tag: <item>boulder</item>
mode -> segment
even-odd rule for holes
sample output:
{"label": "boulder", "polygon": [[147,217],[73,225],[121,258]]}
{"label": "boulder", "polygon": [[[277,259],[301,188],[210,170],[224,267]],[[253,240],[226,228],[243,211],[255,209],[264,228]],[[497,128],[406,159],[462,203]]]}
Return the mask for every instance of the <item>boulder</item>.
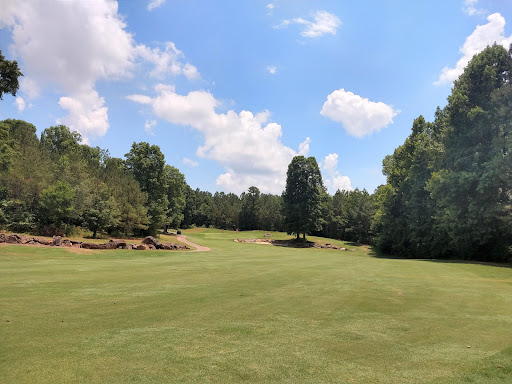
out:
{"label": "boulder", "polygon": [[57,246],[61,246],[62,244],[62,237],[60,236],[53,236],[53,245]]}
{"label": "boulder", "polygon": [[81,248],[86,249],[101,249],[100,246],[100,244],[93,243],[89,243],[85,242],[81,244]]}
{"label": "boulder", "polygon": [[160,247],[160,242],[155,238],[151,236],[147,236],[142,240],[142,244],[149,245],[151,245],[155,247],[156,249],[159,245]]}
{"label": "boulder", "polygon": [[6,242],[6,235],[4,233],[0,233],[0,243],[2,243]]}
{"label": "boulder", "polygon": [[135,249],[138,250],[146,250],[147,248],[147,246],[142,244],[138,245],[137,245]]}
{"label": "boulder", "polygon": [[64,240],[62,243],[62,246],[65,247],[72,247],[72,243],[68,240]]}
{"label": "boulder", "polygon": [[173,250],[177,249],[176,244],[168,243],[163,243],[165,244],[161,244],[161,249],[168,250]]}
{"label": "boulder", "polygon": [[108,249],[117,249],[118,245],[116,241],[114,240],[110,240],[109,242],[105,244],[107,250]]}
{"label": "boulder", "polygon": [[[126,249],[128,246],[127,242],[124,240],[113,240],[116,242],[117,246],[117,248]],[[131,250],[131,247],[130,248]]]}
{"label": "boulder", "polygon": [[19,244],[23,243],[24,239],[26,239],[22,236],[17,234],[11,234],[6,237],[6,242],[12,244]]}
{"label": "boulder", "polygon": [[37,242],[43,245],[50,245],[51,243],[52,242],[45,238],[34,238]]}
{"label": "boulder", "polygon": [[[147,246],[149,250],[155,250],[157,249],[155,245],[149,244]],[[159,245],[160,246],[161,246],[160,242]]]}

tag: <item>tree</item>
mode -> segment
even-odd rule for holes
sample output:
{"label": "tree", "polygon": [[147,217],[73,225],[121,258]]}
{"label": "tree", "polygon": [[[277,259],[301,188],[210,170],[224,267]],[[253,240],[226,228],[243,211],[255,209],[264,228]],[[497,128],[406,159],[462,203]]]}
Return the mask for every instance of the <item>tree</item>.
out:
{"label": "tree", "polygon": [[19,83],[18,78],[23,75],[19,69],[17,61],[10,61],[5,59],[0,49],[0,100],[3,100],[3,93],[9,93],[13,96],[15,96],[19,88]]}
{"label": "tree", "polygon": [[405,140],[404,144],[398,147],[391,156],[386,156],[383,162],[383,172],[387,177],[387,186],[379,188],[376,199],[378,206],[374,228],[378,234],[377,243],[383,251],[404,257],[432,257],[441,250],[434,250],[438,240],[442,237],[436,230],[433,220],[435,213],[435,204],[425,187],[433,172],[438,167],[439,157],[442,152],[438,132],[444,116],[438,111],[435,124],[427,123],[422,115],[414,120],[410,136]]}
{"label": "tree", "polygon": [[512,230],[510,224],[512,197],[512,131],[511,122],[512,91],[511,87],[512,67],[511,49],[508,53],[502,46],[496,44],[485,49],[471,60],[464,72],[455,83],[446,108],[448,128],[443,140],[444,154],[441,168],[434,173],[426,186],[436,203],[437,209],[435,220],[437,226],[447,233],[449,240],[447,245],[454,257],[460,258],[490,260],[496,261],[505,260],[510,256],[512,240]]}
{"label": "tree", "polygon": [[13,142],[10,138],[9,125],[4,122],[0,122],[0,172],[7,172],[9,169],[12,163],[14,155]]}
{"label": "tree", "polygon": [[119,211],[115,200],[108,189],[106,185],[97,178],[92,178],[81,183],[79,191],[77,193],[75,207],[78,203],[82,206],[78,209],[82,222],[87,228],[93,232],[93,238],[96,238],[98,231],[103,231],[117,226],[119,219]]}
{"label": "tree", "polygon": [[320,230],[321,224],[320,196],[325,189],[323,185],[321,174],[317,163],[314,157],[305,158],[304,156],[296,156],[292,160],[288,167],[286,185],[285,191],[283,193],[283,199],[285,222],[285,227],[288,232],[296,234],[298,239],[301,232],[305,240],[306,233],[308,233]]}
{"label": "tree", "polygon": [[68,224],[73,216],[74,210],[73,202],[75,195],[73,190],[69,184],[64,182],[58,181],[57,183],[44,190],[41,194],[40,199],[40,222],[43,224],[51,224],[55,226],[61,230],[64,223]]}
{"label": "tree", "polygon": [[257,216],[259,208],[260,191],[257,187],[251,186],[247,192],[243,192],[240,199],[241,201],[240,226],[242,230],[254,230],[258,228],[258,218]]}
{"label": "tree", "polygon": [[159,147],[155,145],[150,145],[144,141],[140,143],[133,143],[131,150],[126,155],[126,165],[135,179],[139,184],[142,191],[147,194],[148,198],[146,205],[150,219],[148,230],[148,234],[153,236],[157,234],[158,229],[165,225],[169,203],[167,195],[167,180],[165,170],[165,159]]}
{"label": "tree", "polygon": [[167,197],[169,204],[167,214],[167,225],[175,228],[179,227],[184,217],[183,213],[186,201],[186,192],[187,184],[184,175],[176,168],[166,164],[164,169],[165,173],[167,188]]}

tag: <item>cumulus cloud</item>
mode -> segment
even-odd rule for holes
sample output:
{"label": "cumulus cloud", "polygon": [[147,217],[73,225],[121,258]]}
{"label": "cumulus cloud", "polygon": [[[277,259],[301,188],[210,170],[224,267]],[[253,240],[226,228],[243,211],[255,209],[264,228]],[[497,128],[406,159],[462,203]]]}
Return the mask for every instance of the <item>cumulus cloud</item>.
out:
{"label": "cumulus cloud", "polygon": [[274,28],[285,28],[292,24],[304,25],[304,28],[301,33],[301,36],[310,38],[319,37],[328,34],[335,35],[339,26],[341,25],[341,21],[337,16],[326,11],[317,11],[313,16],[313,20],[309,20],[302,18],[286,19]]}
{"label": "cumulus cloud", "polygon": [[265,8],[267,12],[267,14],[272,14],[275,7],[275,5],[271,3],[270,3],[268,4],[267,4]]}
{"label": "cumulus cloud", "polygon": [[154,135],[153,127],[156,126],[157,122],[156,120],[146,120],[144,127],[145,132],[149,134],[150,135]]}
{"label": "cumulus cloud", "polygon": [[159,7],[164,4],[166,0],[151,0],[148,5],[147,8],[147,10],[151,11],[152,10]]}
{"label": "cumulus cloud", "polygon": [[325,174],[324,179],[324,183],[330,193],[333,194],[338,190],[342,191],[344,190],[348,191],[352,190],[351,182],[348,176],[342,176],[337,167],[338,167],[338,153],[333,153],[327,155],[321,163],[321,166]]}
{"label": "cumulus cloud", "polygon": [[191,159],[185,157],[185,158],[182,159],[183,163],[185,164],[193,167],[197,167],[199,164],[198,162]]}
{"label": "cumulus cloud", "polygon": [[478,8],[477,7],[478,1],[480,0],[464,0],[464,2],[463,11],[467,14],[471,16],[476,15],[481,15],[486,13],[486,10]]}
{"label": "cumulus cloud", "polygon": [[374,102],[348,91],[343,89],[339,89],[328,95],[327,100],[324,104],[320,113],[333,121],[341,123],[344,128],[349,135],[360,138],[364,136],[380,130],[393,122],[393,118],[400,112],[394,109],[390,106],[382,102]]}
{"label": "cumulus cloud", "polygon": [[[174,124],[192,127],[202,133],[204,137],[204,143],[197,148],[196,154],[200,157],[214,160],[225,167],[225,173],[219,175],[216,181],[217,185],[227,191],[240,193],[252,185],[256,186],[266,193],[281,193],[285,186],[287,165],[298,152],[284,145],[281,141],[282,130],[280,125],[274,122],[268,122],[270,115],[268,111],[255,114],[249,111],[236,112],[232,110],[219,114],[216,110],[221,104],[212,94],[206,91],[194,91],[184,95],[177,94],[173,88],[160,85],[155,88],[157,95],[152,98],[151,105],[154,113],[159,117]],[[300,146],[300,152],[305,153],[309,150],[310,139],[308,137]],[[133,95],[130,100],[146,100],[140,95]]]}
{"label": "cumulus cloud", "polygon": [[15,98],[15,103],[17,107],[18,111],[22,112],[25,108],[25,103],[24,99],[20,96],[19,96]]}
{"label": "cumulus cloud", "polygon": [[96,85],[97,80],[115,80],[132,77],[137,70],[147,70],[145,62],[154,67],[148,75],[159,78],[168,75],[183,75],[190,79],[199,77],[197,69],[189,63],[183,63],[183,54],[170,42],[166,44],[164,50],[150,48],[136,43],[133,37],[126,29],[126,23],[118,13],[118,2],[108,0],[68,1],[53,2],[50,8],[46,2],[23,0],[3,0],[0,15],[0,28],[7,28],[11,31],[13,42],[10,49],[21,60],[20,65],[25,76],[20,81],[20,92],[28,98],[36,98],[44,88],[48,88],[61,94],[59,105],[68,112],[67,116],[59,118],[60,122],[65,123],[82,134],[84,138],[104,135],[109,128],[108,113],[104,98],[97,94]]}
{"label": "cumulus cloud", "polygon": [[164,78],[167,74],[176,75],[183,75],[190,79],[195,79],[199,78],[199,73],[196,67],[188,63],[183,64],[180,60],[183,58],[183,53],[179,50],[178,50],[173,42],[166,42],[164,51],[157,47],[152,49],[144,45],[139,45],[135,47],[135,52],[146,61],[154,64],[154,69],[148,74],[152,77],[160,79]]}
{"label": "cumulus cloud", "polygon": [[275,66],[267,66],[266,69],[269,74],[274,75],[277,71],[277,67]]}
{"label": "cumulus cloud", "polygon": [[80,132],[84,139],[84,143],[88,143],[91,136],[103,136],[107,131],[109,127],[108,118],[108,108],[106,107],[104,98],[99,96],[95,90],[91,89],[76,93],[71,96],[61,97],[59,101],[61,108],[68,111],[68,115],[57,119],[57,124],[63,124],[69,127],[71,131],[76,131]]}
{"label": "cumulus cloud", "polygon": [[474,31],[467,38],[464,44],[460,50],[462,56],[457,62],[455,67],[444,67],[438,79],[434,84],[439,85],[451,83],[459,77],[463,73],[464,69],[475,54],[480,52],[489,45],[496,43],[503,45],[507,50],[512,42],[512,36],[505,36],[505,18],[498,13],[494,13],[487,17],[488,24],[478,25]]}
{"label": "cumulus cloud", "polygon": [[307,137],[304,142],[300,143],[299,146],[299,150],[298,155],[307,156],[309,152],[310,147],[309,146],[311,139],[308,137]]}

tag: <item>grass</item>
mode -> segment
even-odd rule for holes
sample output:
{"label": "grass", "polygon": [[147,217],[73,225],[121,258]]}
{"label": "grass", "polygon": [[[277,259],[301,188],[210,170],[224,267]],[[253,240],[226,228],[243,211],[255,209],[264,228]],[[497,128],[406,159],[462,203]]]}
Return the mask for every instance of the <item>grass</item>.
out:
{"label": "grass", "polygon": [[[263,237],[265,232],[229,232],[196,229],[185,233],[191,241],[213,248],[211,252],[111,251],[93,251],[74,253],[66,249],[8,246],[0,246],[0,383],[437,383],[510,383],[512,379],[512,268],[485,265],[374,258],[370,248],[349,246],[350,251],[287,248],[234,242],[235,238]],[[284,234],[274,234],[272,238],[289,238]]]}

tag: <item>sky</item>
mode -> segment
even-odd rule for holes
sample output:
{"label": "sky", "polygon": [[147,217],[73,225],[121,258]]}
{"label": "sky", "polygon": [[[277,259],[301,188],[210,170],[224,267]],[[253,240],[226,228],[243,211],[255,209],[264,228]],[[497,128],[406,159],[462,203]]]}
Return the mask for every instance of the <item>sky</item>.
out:
{"label": "sky", "polygon": [[255,185],[264,193],[280,194],[285,187],[287,166],[295,155],[314,156],[319,164],[327,191],[365,189],[371,193],[386,180],[382,173],[382,160],[409,136],[413,120],[421,115],[432,122],[437,106],[444,107],[453,84],[473,55],[494,42],[508,47],[512,42],[512,0],[448,0],[444,1],[376,0],[357,1],[249,0],[184,0],[75,0],[0,0],[0,48],[7,60],[17,60],[23,74],[17,96],[5,95],[0,104],[0,120],[11,118],[24,120],[36,125],[39,134],[47,127],[63,124],[80,133],[84,143],[109,150],[111,156],[123,158],[135,141],[159,145],[167,163],[180,169],[193,189],[240,193]]}

